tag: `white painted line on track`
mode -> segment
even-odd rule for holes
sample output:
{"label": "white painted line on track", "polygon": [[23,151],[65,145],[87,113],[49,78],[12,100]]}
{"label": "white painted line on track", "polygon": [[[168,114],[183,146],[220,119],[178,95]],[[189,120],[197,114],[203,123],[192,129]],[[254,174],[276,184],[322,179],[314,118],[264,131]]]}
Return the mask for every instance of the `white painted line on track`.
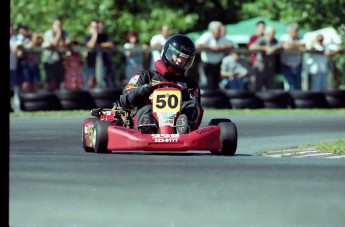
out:
{"label": "white painted line on track", "polygon": [[316,150],[298,151],[290,152],[294,150],[287,150],[284,152],[285,151],[277,152],[269,152],[262,155],[262,156],[276,158],[327,158],[334,159],[345,158],[345,155],[339,155],[328,152],[324,152]]}

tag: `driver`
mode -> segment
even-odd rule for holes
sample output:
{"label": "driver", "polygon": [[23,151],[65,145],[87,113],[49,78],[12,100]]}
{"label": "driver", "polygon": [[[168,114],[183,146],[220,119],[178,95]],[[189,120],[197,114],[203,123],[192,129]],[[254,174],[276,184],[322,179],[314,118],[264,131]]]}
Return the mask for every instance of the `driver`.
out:
{"label": "driver", "polygon": [[196,50],[195,46],[192,40],[184,35],[179,34],[169,37],[161,51],[161,59],[155,62],[155,70],[140,71],[132,77],[124,89],[123,93],[115,105],[119,105],[125,108],[136,108],[136,112],[134,116],[138,123],[138,125],[145,125],[149,124],[149,126],[140,127],[139,130],[143,133],[152,134],[157,133],[157,123],[152,114],[152,105],[149,98],[154,89],[152,85],[165,81],[173,82],[177,84],[181,87],[182,95],[182,102],[181,113],[176,122],[176,131],[180,134],[185,134],[198,128],[202,119],[203,109],[200,104],[200,89],[196,81],[191,78],[186,76],[185,74],[192,64],[195,58]]}

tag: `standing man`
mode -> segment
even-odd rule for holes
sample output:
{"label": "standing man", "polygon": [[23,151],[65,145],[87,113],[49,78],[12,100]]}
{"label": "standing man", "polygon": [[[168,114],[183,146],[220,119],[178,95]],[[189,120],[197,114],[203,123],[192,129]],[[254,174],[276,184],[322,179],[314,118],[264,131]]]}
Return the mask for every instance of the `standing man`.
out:
{"label": "standing man", "polygon": [[[261,20],[256,23],[256,30],[255,34],[252,34],[249,39],[248,43],[246,45],[249,50],[250,48],[250,47],[256,40],[264,35],[265,27],[266,27],[266,23],[262,20]],[[250,52],[250,64],[253,65],[255,61],[256,56],[256,52],[252,52],[251,54]]]}
{"label": "standing man", "polygon": [[93,88],[97,86],[102,87],[115,87],[115,79],[112,66],[112,52],[114,45],[111,38],[108,34],[104,32],[104,25],[102,21],[96,20],[92,20],[89,24],[89,34],[84,38],[84,42],[88,50],[86,59],[87,69],[87,82],[88,88]]}
{"label": "standing man", "polygon": [[69,36],[68,32],[63,29],[63,22],[62,18],[58,17],[52,22],[52,28],[44,33],[44,41],[42,44],[42,48],[50,48],[43,51],[43,60],[46,77],[47,87],[48,91],[54,91],[59,89],[61,83],[64,79],[65,71],[63,63],[63,52],[59,52],[57,48],[62,47],[66,47],[69,42]]}
{"label": "standing man", "polygon": [[223,24],[218,21],[211,21],[208,26],[208,31],[199,37],[195,42],[196,47],[199,52],[200,50],[201,57],[201,61],[203,64],[203,68],[207,81],[207,89],[215,89],[219,88],[220,76],[220,68],[222,60],[225,55],[226,51],[234,47],[234,43],[230,40],[226,38],[226,37],[222,32],[222,28]]}
{"label": "standing man", "polygon": [[167,40],[170,36],[170,29],[168,25],[165,24],[161,26],[160,34],[155,35],[151,38],[150,43],[150,48],[154,48],[157,50],[154,50],[151,52],[152,56],[151,63],[151,67],[150,65],[151,70],[154,70],[156,61],[161,59],[160,54],[161,54],[161,50]]}
{"label": "standing man", "polygon": [[253,64],[253,69],[255,76],[255,91],[269,90],[274,88],[273,80],[275,75],[276,69],[276,64],[280,64],[277,61],[277,57],[278,51],[282,48],[275,37],[275,29],[271,26],[267,26],[264,33],[264,36],[257,39],[248,49],[251,50],[258,51],[255,61]]}
{"label": "standing man", "polygon": [[287,30],[288,33],[281,36],[280,41],[282,45],[283,49],[280,56],[281,66],[281,70],[285,77],[287,81],[289,86],[289,90],[301,90],[302,75],[302,70],[303,52],[306,48],[305,44],[302,40],[298,35],[299,29],[299,25],[295,23],[288,25]]}

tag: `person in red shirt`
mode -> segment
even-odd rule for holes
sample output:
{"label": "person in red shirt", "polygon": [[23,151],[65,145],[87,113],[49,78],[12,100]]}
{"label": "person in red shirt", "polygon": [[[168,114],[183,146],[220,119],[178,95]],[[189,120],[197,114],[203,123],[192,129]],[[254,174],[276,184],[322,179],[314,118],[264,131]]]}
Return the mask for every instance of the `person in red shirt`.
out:
{"label": "person in red shirt", "polygon": [[[265,30],[266,24],[264,21],[261,20],[256,23],[256,33],[250,36],[249,40],[246,46],[247,46],[248,50],[249,48],[258,38],[263,36]],[[255,61],[256,57],[256,52],[252,52],[250,55],[250,64],[253,65]]]}

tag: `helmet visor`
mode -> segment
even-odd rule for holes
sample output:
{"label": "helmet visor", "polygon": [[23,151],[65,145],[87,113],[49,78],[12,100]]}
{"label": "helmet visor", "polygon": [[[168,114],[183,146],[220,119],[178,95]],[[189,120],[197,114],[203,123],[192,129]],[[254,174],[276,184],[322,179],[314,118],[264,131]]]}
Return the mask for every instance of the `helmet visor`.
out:
{"label": "helmet visor", "polygon": [[187,70],[192,64],[194,60],[195,56],[196,55],[189,55],[182,52],[178,50],[174,47],[171,45],[170,44],[165,54],[166,59],[176,68],[183,70]]}

